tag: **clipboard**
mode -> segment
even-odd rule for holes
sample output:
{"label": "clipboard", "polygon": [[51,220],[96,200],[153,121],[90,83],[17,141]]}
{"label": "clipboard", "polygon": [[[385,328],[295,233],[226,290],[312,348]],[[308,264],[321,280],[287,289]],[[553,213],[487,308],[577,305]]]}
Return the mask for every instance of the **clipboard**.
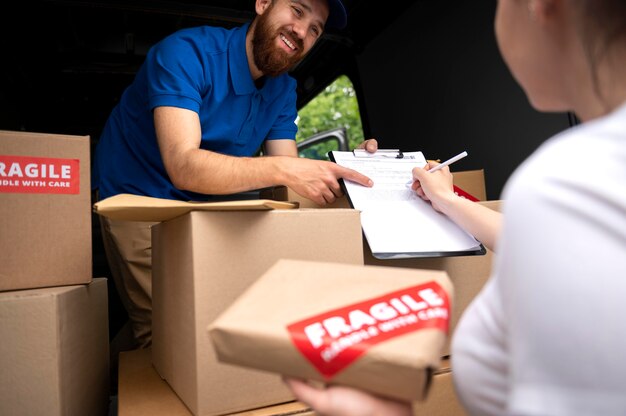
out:
{"label": "clipboard", "polygon": [[331,161],[360,172],[374,180],[374,186],[369,188],[341,179],[340,183],[351,207],[361,211],[362,230],[374,257],[381,260],[390,259],[483,255],[487,250],[480,242],[443,214],[434,210],[429,202],[421,200],[406,184],[412,176],[411,170],[415,167],[423,167],[427,161],[421,152],[404,152],[397,149],[380,149],[375,154],[365,155],[360,150],[351,152],[343,151],[332,151],[328,154]]}
{"label": "clipboard", "polygon": [[401,159],[405,157],[402,151],[398,149],[380,149],[373,153],[369,152],[364,149],[355,149],[352,151],[355,158],[385,159],[389,158],[396,159]]}

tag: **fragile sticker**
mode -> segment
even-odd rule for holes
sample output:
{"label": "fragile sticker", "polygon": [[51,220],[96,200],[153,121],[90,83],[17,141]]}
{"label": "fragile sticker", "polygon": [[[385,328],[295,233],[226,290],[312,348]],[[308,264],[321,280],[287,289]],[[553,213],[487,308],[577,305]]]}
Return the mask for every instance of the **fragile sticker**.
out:
{"label": "fragile sticker", "polygon": [[471,194],[465,191],[461,188],[455,185],[453,185],[453,190],[455,194],[459,196],[467,199],[474,202],[478,202],[480,200]]}
{"label": "fragile sticker", "polygon": [[26,193],[49,194],[80,194],[80,184],[79,159],[46,158],[25,156],[0,155],[0,193]]}
{"label": "fragile sticker", "polygon": [[371,347],[379,343],[404,334],[428,328],[439,329],[447,334],[449,325],[450,307],[447,292],[436,282],[430,282],[389,293],[379,297],[333,310],[314,316],[287,326],[292,341],[298,349],[313,365],[324,378],[329,379],[360,357]]}

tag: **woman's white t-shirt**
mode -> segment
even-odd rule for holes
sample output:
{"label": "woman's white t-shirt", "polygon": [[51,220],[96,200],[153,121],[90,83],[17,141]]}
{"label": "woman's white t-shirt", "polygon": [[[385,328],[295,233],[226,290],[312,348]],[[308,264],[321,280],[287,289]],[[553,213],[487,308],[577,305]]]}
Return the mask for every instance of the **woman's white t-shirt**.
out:
{"label": "woman's white t-shirt", "polygon": [[626,415],[626,105],[609,115],[568,130],[544,143],[512,176],[503,193],[504,227],[497,246],[493,274],[483,290],[465,312],[454,335],[452,349],[452,366],[456,389],[461,400],[472,415]]}

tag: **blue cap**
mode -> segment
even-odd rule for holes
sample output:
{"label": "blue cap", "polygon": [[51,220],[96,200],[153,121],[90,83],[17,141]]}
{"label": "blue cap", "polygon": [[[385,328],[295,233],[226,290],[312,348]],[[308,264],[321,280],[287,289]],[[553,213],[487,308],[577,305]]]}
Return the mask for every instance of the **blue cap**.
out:
{"label": "blue cap", "polygon": [[343,29],[347,24],[347,13],[343,4],[341,0],[328,0],[329,14],[325,26],[326,28]]}

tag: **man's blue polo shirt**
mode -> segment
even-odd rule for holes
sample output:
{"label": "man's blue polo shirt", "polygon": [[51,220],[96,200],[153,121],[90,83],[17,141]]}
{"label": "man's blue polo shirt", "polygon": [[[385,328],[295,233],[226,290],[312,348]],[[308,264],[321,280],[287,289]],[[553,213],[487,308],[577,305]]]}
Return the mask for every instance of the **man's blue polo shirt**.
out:
{"label": "man's blue polo shirt", "polygon": [[94,160],[93,187],[98,189],[101,199],[120,193],[126,193],[178,200],[203,200],[206,196],[177,189],[173,186],[165,170],[158,147],[153,120],[153,108],[160,106],[172,106],[192,110],[199,114],[202,133],[201,148],[224,154],[238,156],[253,156],[266,139],[295,139],[296,130],[296,81],[287,75],[267,78],[262,88],[257,89],[250,73],[246,53],[245,38],[249,23],[241,27],[229,30],[215,27],[203,27],[184,29],[169,36],[154,46],[149,52],[133,83],[126,89],[119,103],[112,112],[100,138]]}

